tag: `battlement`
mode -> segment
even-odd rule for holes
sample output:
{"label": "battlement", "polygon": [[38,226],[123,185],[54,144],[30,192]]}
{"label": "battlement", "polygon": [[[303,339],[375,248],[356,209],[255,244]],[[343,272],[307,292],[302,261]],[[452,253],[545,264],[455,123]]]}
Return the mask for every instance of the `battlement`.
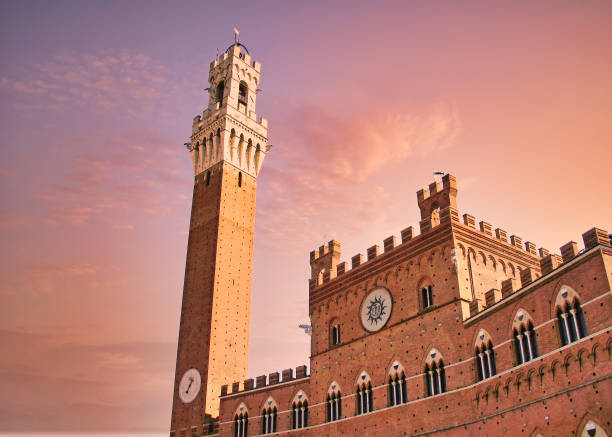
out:
{"label": "battlement", "polygon": [[320,246],[319,249],[310,252],[310,258],[312,273],[309,283],[309,288],[311,290],[335,278],[346,274],[352,270],[371,261],[373,261],[378,257],[387,253],[398,247],[411,241],[416,237],[414,227],[410,226],[401,231],[401,243],[398,244],[396,235],[391,235],[383,240],[382,253],[380,246],[374,245],[368,248],[365,257],[361,252],[351,257],[350,265],[346,262],[338,262],[340,258],[340,243],[334,240],[330,241],[327,246]]}
{"label": "battlement", "polygon": [[478,229],[476,227],[476,218],[468,213],[462,215],[464,225],[479,231],[487,236],[520,250],[534,257],[543,258],[549,254],[548,250],[544,248],[536,249],[536,244],[530,241],[522,242],[523,239],[519,236],[515,235],[511,235],[509,239],[506,231],[500,228],[496,228],[493,232],[492,225],[489,223],[481,220],[478,224]]}
{"label": "battlement", "polygon": [[216,59],[210,63],[210,71],[220,66],[224,67],[223,66],[228,63],[233,59],[237,58],[249,67],[259,73],[261,69],[261,64],[257,61],[251,59],[251,56],[246,49],[242,44],[234,44]]}
{"label": "battlement", "polygon": [[330,240],[327,245],[320,246],[318,250],[314,250],[310,252],[311,278],[309,282],[319,284],[329,281],[332,278],[336,277],[337,267],[341,252],[341,246],[339,242],[334,240]]}
{"label": "battlement", "polygon": [[[587,231],[582,235],[584,244],[584,249],[578,250],[577,242],[571,241],[561,246],[560,251],[562,256],[551,254],[545,249],[539,249],[541,274],[535,268],[531,267],[524,268],[520,272],[520,281],[514,278],[508,278],[502,282],[501,290],[495,289],[490,290],[485,294],[485,302],[475,299],[470,302],[470,318],[487,308],[523,289],[571,261],[583,253],[599,245],[612,247],[611,237],[606,230],[594,227]],[[528,242],[525,245],[525,250],[530,253],[535,255],[535,245]],[[519,241],[519,237],[515,237],[513,244]]]}
{"label": "battlement", "polygon": [[295,368],[295,376],[292,368],[284,369],[281,373],[277,372],[270,373],[269,375],[261,375],[255,378],[250,378],[243,381],[235,382],[231,384],[231,393],[229,390],[229,385],[223,385],[221,388],[221,397],[246,392],[253,390],[285,383],[302,379],[309,377],[306,364]]}
{"label": "battlement", "polygon": [[421,215],[420,228],[422,234],[441,224],[450,221],[459,221],[456,197],[457,195],[457,184],[455,176],[446,173],[442,178],[442,183],[435,181],[429,184],[429,187],[417,191],[417,200]]}

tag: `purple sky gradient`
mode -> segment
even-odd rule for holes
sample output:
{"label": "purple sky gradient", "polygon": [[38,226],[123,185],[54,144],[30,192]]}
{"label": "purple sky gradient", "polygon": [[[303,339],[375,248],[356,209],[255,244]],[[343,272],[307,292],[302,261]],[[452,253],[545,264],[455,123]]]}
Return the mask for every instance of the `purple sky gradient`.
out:
{"label": "purple sky gradient", "polygon": [[460,213],[469,213],[553,251],[593,226],[612,228],[609,164],[612,147],[612,3],[606,1],[576,2],[235,2],[53,2],[7,1],[0,4],[0,197],[0,431],[168,430],[193,176],[190,159],[182,145],[189,137],[192,118],[204,108],[209,62],[233,41],[232,27],[237,26],[254,59],[262,62],[262,81],[257,112],[269,119],[271,149],[258,180],[250,364],[251,377],[308,363],[309,339],[296,325],[308,322],[308,252],[333,237],[342,243],[344,260],[410,225],[419,227],[415,191],[431,182],[433,171],[448,171],[458,176]]}

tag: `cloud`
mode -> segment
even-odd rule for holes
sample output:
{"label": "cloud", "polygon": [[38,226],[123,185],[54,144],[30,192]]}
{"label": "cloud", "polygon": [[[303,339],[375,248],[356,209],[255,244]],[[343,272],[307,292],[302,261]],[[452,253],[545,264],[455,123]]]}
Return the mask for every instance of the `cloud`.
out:
{"label": "cloud", "polygon": [[[176,206],[188,203],[188,198],[179,196],[189,191],[191,180],[184,170],[188,157],[184,156],[184,149],[169,147],[168,141],[160,138],[151,139],[141,136],[127,135],[121,138],[112,136],[93,139],[86,153],[79,153],[58,169],[54,182],[42,188],[37,196],[46,206],[48,213],[45,217],[46,224],[67,224],[71,226],[82,226],[103,223],[117,230],[131,230],[135,228],[135,217],[144,212],[150,215],[167,215],[177,210]],[[64,135],[53,139],[52,143],[60,144],[69,149],[79,150],[81,139],[79,135]]]}
{"label": "cloud", "polygon": [[42,62],[29,65],[19,77],[0,77],[0,88],[16,94],[17,100],[12,106],[17,109],[30,110],[49,108],[57,110],[87,110],[99,115],[103,113],[107,115],[114,110],[120,110],[122,117],[126,115],[133,118],[149,118],[154,114],[163,113],[168,116],[168,108],[176,108],[188,88],[184,73],[181,80],[174,77],[174,72],[163,64],[146,55],[125,50],[114,50],[95,53],[68,53],[55,55]]}
{"label": "cloud", "polygon": [[[460,116],[451,104],[439,104],[417,113],[408,112],[357,114],[332,115],[323,108],[314,106],[300,108],[292,112],[280,124],[280,132],[275,131],[275,141],[281,145],[272,148],[263,170],[262,208],[258,208],[258,229],[267,234],[271,241],[277,241],[290,234],[298,241],[317,239],[322,235],[334,235],[337,229],[347,229],[357,234],[364,226],[370,227],[386,217],[391,196],[382,182],[386,172],[403,165],[409,159],[422,159],[451,147],[461,129]],[[401,180],[401,171],[396,180]]]}

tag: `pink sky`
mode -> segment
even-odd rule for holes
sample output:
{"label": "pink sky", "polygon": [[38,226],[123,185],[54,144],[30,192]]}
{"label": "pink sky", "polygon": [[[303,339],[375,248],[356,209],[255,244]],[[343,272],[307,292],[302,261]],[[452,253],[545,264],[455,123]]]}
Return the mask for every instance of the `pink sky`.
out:
{"label": "pink sky", "polygon": [[254,59],[263,63],[258,113],[269,119],[271,149],[259,178],[256,229],[249,375],[254,376],[308,363],[309,339],[296,325],[308,322],[308,252],[333,237],[343,244],[343,261],[410,225],[419,227],[415,191],[431,182],[433,171],[451,172],[458,177],[460,214],[466,212],[553,251],[595,225],[612,231],[611,181],[612,119],[612,2],[337,2],[154,3],[148,2],[45,2],[13,1],[0,4],[0,184],[0,431],[125,430],[168,430],[192,185],[191,161],[182,144],[189,138],[192,117],[204,108],[209,62],[232,42],[232,27],[237,26]]}

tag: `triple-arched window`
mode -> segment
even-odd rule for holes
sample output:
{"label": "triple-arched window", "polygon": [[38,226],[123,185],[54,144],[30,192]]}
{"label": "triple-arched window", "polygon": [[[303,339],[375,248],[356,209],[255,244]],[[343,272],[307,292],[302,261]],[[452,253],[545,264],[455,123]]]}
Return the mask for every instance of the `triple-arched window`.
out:
{"label": "triple-arched window", "polygon": [[341,393],[338,384],[334,382],[329,388],[326,400],[327,410],[327,421],[329,422],[338,420],[342,418],[342,402]]}
{"label": "triple-arched window", "polygon": [[588,335],[585,321],[583,313],[577,293],[568,287],[563,287],[558,296],[556,302],[558,323],[562,345],[566,345],[576,341]]}
{"label": "triple-arched window", "polygon": [[538,351],[536,334],[534,328],[533,322],[526,312],[522,309],[518,311],[513,323],[513,333],[517,363],[519,365],[532,360],[538,356]]}
{"label": "triple-arched window", "polygon": [[436,349],[432,349],[428,355],[425,366],[425,374],[426,396],[434,396],[446,392],[446,380],[443,360],[441,354]]}
{"label": "triple-arched window", "polygon": [[356,414],[358,415],[368,413],[373,411],[373,400],[372,387],[369,375],[364,371],[359,377],[357,382],[356,399]]}
{"label": "triple-arched window", "polygon": [[405,373],[400,363],[396,361],[392,364],[389,374],[388,384],[389,392],[389,406],[399,405],[407,402],[407,389]]}
{"label": "triple-arched window", "polygon": [[276,405],[271,404],[263,408],[262,415],[262,434],[270,434],[276,432],[277,428],[277,409]]}
{"label": "triple-arched window", "polygon": [[478,370],[478,379],[483,380],[495,375],[496,373],[495,355],[492,342],[488,333],[481,329],[478,334],[475,351],[475,357]]}
{"label": "triple-arched window", "polygon": [[292,429],[299,429],[304,428],[308,426],[308,401],[303,391],[301,389],[296,395],[292,403]]}
{"label": "triple-arched window", "polygon": [[243,403],[236,412],[234,418],[234,430],[233,437],[246,437],[248,433],[248,413]]}

